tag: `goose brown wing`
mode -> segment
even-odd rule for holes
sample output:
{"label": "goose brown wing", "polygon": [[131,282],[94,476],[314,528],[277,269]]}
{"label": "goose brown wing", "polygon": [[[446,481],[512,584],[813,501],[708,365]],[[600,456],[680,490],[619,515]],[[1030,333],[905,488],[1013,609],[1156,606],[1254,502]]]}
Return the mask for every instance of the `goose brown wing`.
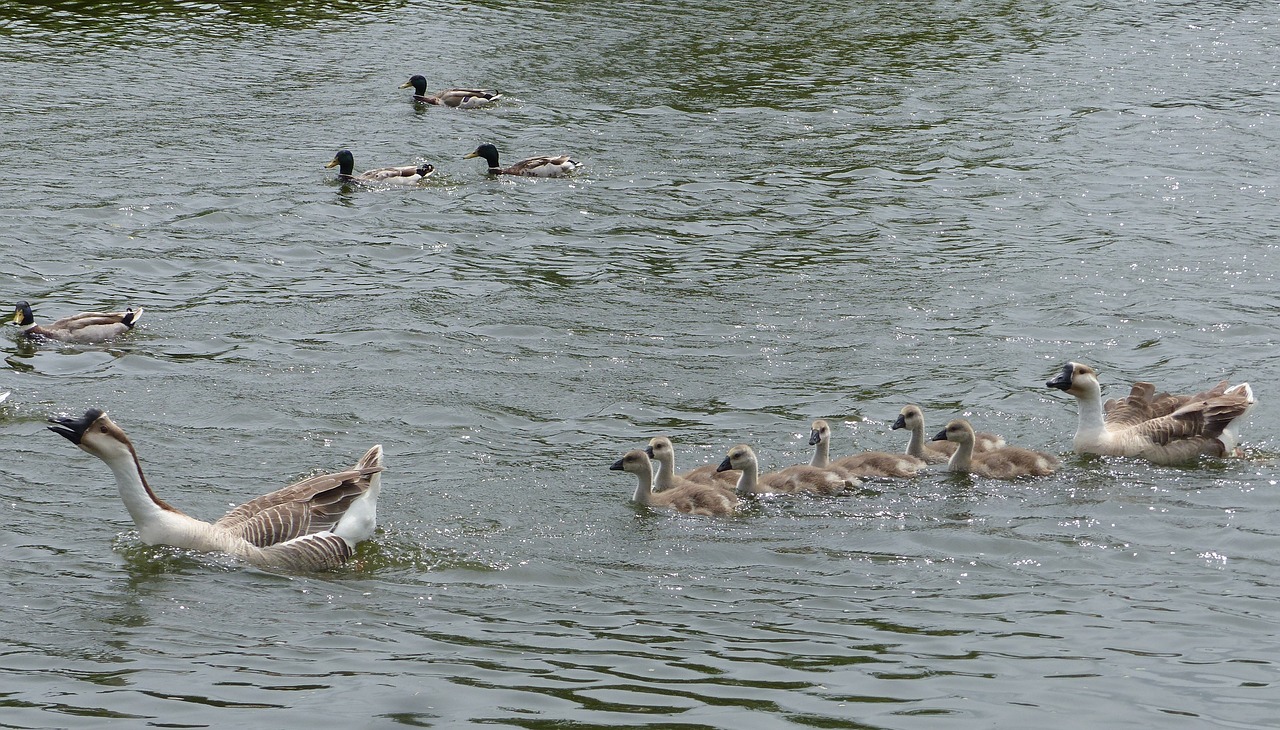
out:
{"label": "goose brown wing", "polygon": [[1223,396],[1228,387],[1229,381],[1223,380],[1212,389],[1193,395],[1174,395],[1167,392],[1157,393],[1154,385],[1147,382],[1138,382],[1132,386],[1130,395],[1124,398],[1107,400],[1104,404],[1104,420],[1109,429],[1116,429],[1130,427],[1155,419],[1171,415],[1179,409],[1191,403],[1208,400]]}
{"label": "goose brown wing", "polygon": [[270,565],[296,570],[317,571],[334,569],[342,565],[353,553],[353,548],[340,536],[330,533],[322,533],[298,537],[286,542],[265,547],[262,553]]}
{"label": "goose brown wing", "polygon": [[1153,419],[1135,426],[1133,432],[1150,442],[1169,451],[1171,456],[1186,451],[1185,458],[1191,458],[1202,453],[1222,455],[1223,447],[1218,438],[1231,422],[1245,413],[1251,404],[1244,394],[1221,394],[1205,399],[1188,402],[1169,415]]}
{"label": "goose brown wing", "polygon": [[382,466],[366,466],[356,469],[309,478],[247,502],[231,510],[214,524],[235,534],[256,546],[266,547],[333,528],[349,508],[352,502],[368,490],[370,476],[383,470]]}

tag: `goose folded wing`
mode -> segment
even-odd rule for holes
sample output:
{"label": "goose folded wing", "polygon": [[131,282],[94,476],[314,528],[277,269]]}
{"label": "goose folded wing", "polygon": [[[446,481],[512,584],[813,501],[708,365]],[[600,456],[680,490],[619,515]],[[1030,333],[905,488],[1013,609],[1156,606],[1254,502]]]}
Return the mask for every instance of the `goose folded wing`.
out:
{"label": "goose folded wing", "polygon": [[307,571],[328,570],[339,567],[349,559],[353,553],[353,547],[340,536],[329,532],[301,536],[282,543],[264,547],[263,551],[264,556],[268,556],[269,564],[290,569]]}
{"label": "goose folded wing", "polygon": [[321,475],[307,479],[254,499],[231,510],[214,524],[225,529],[259,547],[263,547],[332,529],[346,512],[352,502],[366,492],[369,486],[369,476],[384,469],[379,466],[369,466],[337,473]]}
{"label": "goose folded wing", "polygon": [[1230,423],[1247,411],[1250,404],[1243,395],[1229,394],[1188,402],[1170,414],[1141,423],[1131,429],[1133,435],[1146,441],[1169,457],[1191,459],[1200,454],[1225,454],[1225,448],[1219,438]]}
{"label": "goose folded wing", "polygon": [[1171,415],[1176,411],[1190,404],[1222,397],[1228,391],[1229,381],[1223,380],[1211,389],[1194,395],[1174,395],[1167,392],[1156,393],[1154,385],[1147,382],[1138,382],[1132,386],[1130,395],[1124,398],[1107,400],[1104,406],[1104,419],[1109,429],[1126,428],[1148,421]]}

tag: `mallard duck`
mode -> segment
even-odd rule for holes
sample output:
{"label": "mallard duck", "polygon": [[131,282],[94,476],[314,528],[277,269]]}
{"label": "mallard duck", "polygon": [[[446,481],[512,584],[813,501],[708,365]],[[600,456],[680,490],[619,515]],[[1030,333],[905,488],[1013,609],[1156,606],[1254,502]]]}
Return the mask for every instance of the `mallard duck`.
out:
{"label": "mallard duck", "polygon": [[[892,426],[892,430],[910,429],[910,436],[906,453],[930,464],[947,463],[951,455],[955,452],[957,445],[949,441],[932,442],[926,440],[923,410],[917,405],[907,405],[901,409],[900,413]],[[1005,446],[1004,438],[996,434],[984,432],[975,433],[975,452],[982,452]]]}
{"label": "mallard duck", "polygon": [[239,505],[212,524],[187,515],[156,496],[144,477],[135,450],[127,436],[102,410],[93,408],[79,418],[54,418],[50,429],[106,463],[114,473],[119,493],[145,544],[163,544],[196,551],[229,553],[261,567],[301,570],[322,570],[339,566],[353,554],[356,544],[371,537],[376,525],[376,502],[380,489],[382,446],[375,445],[349,470],[309,478]]}
{"label": "mallard duck", "polygon": [[957,444],[957,449],[948,461],[948,471],[973,474],[981,477],[997,479],[1012,479],[1024,476],[1047,476],[1055,471],[1059,463],[1057,458],[1049,454],[1013,446],[1006,446],[979,453],[974,452],[975,433],[971,424],[966,419],[954,419],[948,423],[944,429],[934,436],[935,441],[945,440]]}
{"label": "mallard duck", "polygon": [[1256,401],[1248,383],[1229,386],[1226,379],[1207,391],[1191,396],[1157,393],[1152,383],[1140,382],[1133,384],[1129,397],[1103,402],[1097,373],[1091,366],[1069,361],[1056,376],[1045,385],[1074,395],[1078,403],[1078,426],[1073,441],[1074,452],[1140,457],[1157,464],[1170,465],[1193,461],[1201,455],[1221,457],[1237,455],[1237,440],[1231,426],[1247,414]]}
{"label": "mallard duck", "polygon": [[472,109],[486,106],[500,99],[502,95],[490,90],[453,88],[444,90],[434,95],[427,94],[427,82],[425,77],[421,75],[414,75],[405,83],[400,86],[401,89],[412,87],[414,90],[413,101],[423,103],[466,109]]}
{"label": "mallard duck", "polygon": [[488,164],[488,173],[492,175],[507,175],[541,177],[560,177],[577,169],[581,164],[566,155],[533,157],[522,160],[506,168],[499,167],[499,152],[493,144],[482,144],[462,159],[469,159],[479,157],[484,158]]}
{"label": "mallard duck", "polygon": [[17,302],[11,323],[19,325],[24,335],[30,338],[42,338],[64,342],[83,344],[109,341],[133,328],[144,311],[141,307],[136,310],[128,309],[124,312],[107,313],[97,312],[87,312],[60,319],[48,325],[39,325],[35,323],[32,309],[27,301]]}
{"label": "mallard duck", "polygon": [[845,478],[832,471],[806,465],[790,466],[775,472],[760,475],[757,457],[751,447],[745,444],[733,446],[718,467],[718,471],[739,470],[741,474],[736,489],[738,495],[753,495],[775,493],[802,493],[835,494],[861,482],[855,478]]}
{"label": "mallard duck", "polygon": [[357,175],[353,174],[354,166],[354,156],[347,148],[337,151],[332,161],[326,164],[325,168],[339,167],[339,179],[344,181],[357,182],[375,182],[399,184],[411,184],[416,183],[432,174],[435,168],[430,164],[423,164],[412,166],[391,167],[368,170]]}
{"label": "mallard duck", "polygon": [[734,492],[711,485],[684,482],[661,492],[652,491],[653,473],[649,457],[645,451],[636,449],[628,452],[610,466],[610,470],[624,471],[635,474],[639,480],[632,498],[633,502],[654,508],[665,508],[689,514],[714,515],[731,515],[737,508],[739,500]]}
{"label": "mallard duck", "polygon": [[707,484],[733,490],[740,475],[737,471],[716,472],[718,463],[708,464],[681,474],[676,474],[674,448],[669,438],[664,436],[651,438],[646,451],[649,457],[659,463],[660,467],[654,478],[654,491],[663,491],[685,482]]}
{"label": "mallard duck", "polygon": [[892,453],[880,451],[866,451],[832,461],[829,456],[831,430],[828,423],[823,419],[818,419],[812,422],[809,444],[815,446],[815,453],[810,462],[810,466],[834,471],[844,477],[883,477],[910,478],[915,476],[928,465],[925,461],[904,453]]}

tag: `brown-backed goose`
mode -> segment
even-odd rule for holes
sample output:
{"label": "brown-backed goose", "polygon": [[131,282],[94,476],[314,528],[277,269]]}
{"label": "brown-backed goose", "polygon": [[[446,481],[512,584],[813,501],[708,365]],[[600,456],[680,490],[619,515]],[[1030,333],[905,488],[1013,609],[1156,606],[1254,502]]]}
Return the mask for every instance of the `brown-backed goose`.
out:
{"label": "brown-backed goose", "polygon": [[376,444],[349,470],[309,478],[239,505],[212,524],[187,515],[156,496],[145,479],[135,449],[125,433],[99,409],[91,409],[79,418],[57,418],[50,429],[106,463],[114,474],[119,492],[143,542],[201,551],[229,553],[261,567],[319,571],[339,566],[353,554],[356,544],[371,537],[376,525],[376,502],[380,489],[382,447]]}
{"label": "brown-backed goose", "polygon": [[1129,397],[1103,402],[1097,373],[1091,366],[1069,361],[1057,376],[1046,383],[1047,387],[1059,389],[1076,397],[1078,404],[1078,426],[1072,443],[1076,452],[1139,457],[1164,465],[1187,463],[1203,455],[1221,457],[1237,455],[1237,439],[1232,426],[1248,413],[1256,401],[1248,383],[1229,385],[1226,379],[1207,391],[1189,397],[1157,392],[1152,383],[1140,382],[1133,384]]}

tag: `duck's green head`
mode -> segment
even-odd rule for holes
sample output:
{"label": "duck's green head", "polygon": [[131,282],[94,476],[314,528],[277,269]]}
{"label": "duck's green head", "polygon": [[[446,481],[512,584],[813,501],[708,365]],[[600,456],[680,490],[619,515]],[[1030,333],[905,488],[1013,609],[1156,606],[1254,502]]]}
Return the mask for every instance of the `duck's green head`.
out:
{"label": "duck's green head", "polygon": [[326,169],[335,167],[339,167],[339,171],[340,175],[349,176],[353,174],[354,164],[354,157],[350,150],[342,149],[337,152],[332,160],[324,166]]}
{"label": "duck's green head", "polygon": [[405,83],[400,86],[401,89],[411,87],[415,90],[415,95],[424,97],[427,93],[427,83],[424,75],[414,75]]}
{"label": "duck's green head", "polygon": [[469,159],[479,157],[484,158],[488,163],[490,168],[498,168],[499,154],[497,148],[492,144],[482,144],[462,159]]}
{"label": "duck's green head", "polygon": [[34,318],[32,310],[28,302],[23,301],[16,303],[14,314],[11,323],[17,324],[21,326],[26,326],[34,323]]}

